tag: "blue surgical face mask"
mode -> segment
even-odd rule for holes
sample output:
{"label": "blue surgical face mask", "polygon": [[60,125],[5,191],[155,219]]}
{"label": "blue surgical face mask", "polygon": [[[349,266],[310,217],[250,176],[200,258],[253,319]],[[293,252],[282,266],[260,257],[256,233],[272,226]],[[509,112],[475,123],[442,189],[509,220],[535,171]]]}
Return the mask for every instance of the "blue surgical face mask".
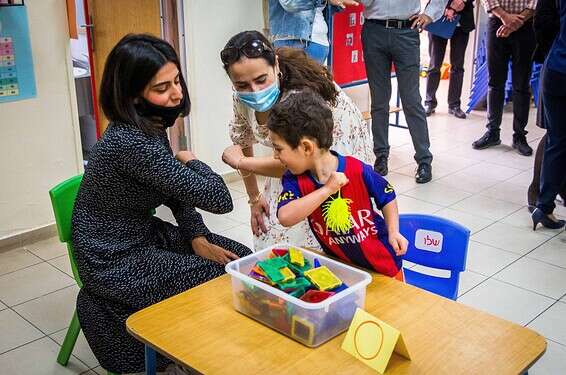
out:
{"label": "blue surgical face mask", "polygon": [[241,102],[258,112],[265,112],[269,110],[276,102],[279,96],[280,92],[278,79],[276,78],[273,84],[266,88],[260,91],[254,92],[244,92],[236,91],[237,96]]}

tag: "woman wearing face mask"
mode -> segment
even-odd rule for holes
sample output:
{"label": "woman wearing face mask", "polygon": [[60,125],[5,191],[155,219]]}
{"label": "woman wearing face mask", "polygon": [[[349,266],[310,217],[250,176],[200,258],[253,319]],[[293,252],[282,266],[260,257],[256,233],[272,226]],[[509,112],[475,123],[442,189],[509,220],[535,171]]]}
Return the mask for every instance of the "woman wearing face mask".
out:
{"label": "woman wearing face mask", "polygon": [[[359,110],[345,93],[333,82],[331,74],[324,67],[307,57],[304,51],[291,48],[282,48],[275,50],[266,38],[258,31],[246,31],[238,34],[230,39],[221,53],[221,60],[234,88],[234,116],[229,125],[230,136],[234,144],[226,149],[222,159],[242,175],[249,198],[251,213],[251,227],[254,234],[254,247],[260,249],[277,242],[287,242],[295,245],[319,248],[318,243],[311,233],[308,223],[305,221],[291,228],[285,228],[278,222],[276,214],[277,200],[282,188],[280,179],[286,167],[271,156],[265,157],[254,156],[252,144],[259,143],[271,147],[268,137],[267,118],[270,108],[288,92],[308,87],[322,96],[329,104],[332,109],[334,118],[333,149],[340,153],[354,156],[367,163],[373,163],[372,142],[367,125],[363,119]],[[257,179],[257,175],[269,177],[261,194]]]}
{"label": "woman wearing face mask", "polygon": [[[188,151],[179,152],[174,158],[165,131],[178,117],[188,115],[190,108],[190,100],[176,53],[167,42],[148,35],[128,35],[117,44],[108,56],[101,83],[100,104],[110,123],[104,135],[93,148],[74,207],[72,237],[80,277],[84,285],[77,298],[77,312],[80,323],[89,344],[102,367],[118,374],[144,371],[144,346],[126,332],[125,319],[134,312],[221,275],[227,262],[250,253],[249,249],[239,243],[209,232],[196,208],[219,214],[231,211],[233,207],[230,194],[221,177]],[[163,204],[168,206],[175,216],[178,227],[150,215],[149,211]],[[158,357],[158,368],[162,369],[168,364],[164,357]]]}

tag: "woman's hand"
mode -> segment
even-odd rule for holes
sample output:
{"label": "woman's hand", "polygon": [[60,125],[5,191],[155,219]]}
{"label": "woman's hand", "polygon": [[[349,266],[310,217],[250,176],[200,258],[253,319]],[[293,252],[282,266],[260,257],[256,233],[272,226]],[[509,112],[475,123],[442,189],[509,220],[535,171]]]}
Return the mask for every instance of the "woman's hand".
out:
{"label": "woman's hand", "polygon": [[423,13],[422,13],[417,15],[417,14],[410,17],[409,20],[413,21],[412,24],[411,28],[414,29],[416,28],[419,33],[423,31],[425,27],[431,23],[432,23],[432,19],[427,15]]}
{"label": "woman's hand", "polygon": [[356,6],[360,5],[359,4],[357,1],[349,0],[329,0],[330,4],[336,6],[337,6],[343,9],[347,6],[351,5]]}
{"label": "woman's hand", "polygon": [[210,243],[205,237],[201,236],[193,239],[191,243],[194,253],[202,257],[218,263],[223,265],[233,260],[239,259],[239,257],[235,254],[216,245]]}
{"label": "woman's hand", "polygon": [[190,161],[193,160],[197,159],[195,155],[190,151],[179,151],[175,156],[177,160],[184,164],[185,164]]}
{"label": "woman's hand", "polygon": [[245,157],[242,150],[241,146],[237,145],[233,145],[226,148],[222,155],[222,160],[228,165],[234,169],[239,169],[239,164],[242,158]]}
{"label": "woman's hand", "polygon": [[349,181],[345,174],[340,172],[333,172],[328,179],[324,186],[327,188],[330,195],[334,194],[339,191],[342,186],[346,185]]}
{"label": "woman's hand", "polygon": [[389,244],[391,245],[397,256],[401,256],[405,254],[407,250],[408,246],[408,240],[398,232],[393,232],[395,233],[390,232],[388,235]]}
{"label": "woman's hand", "polygon": [[250,222],[253,234],[258,237],[262,234],[267,232],[267,227],[265,223],[265,219],[269,216],[269,206],[262,194],[257,201],[250,204],[251,216]]}

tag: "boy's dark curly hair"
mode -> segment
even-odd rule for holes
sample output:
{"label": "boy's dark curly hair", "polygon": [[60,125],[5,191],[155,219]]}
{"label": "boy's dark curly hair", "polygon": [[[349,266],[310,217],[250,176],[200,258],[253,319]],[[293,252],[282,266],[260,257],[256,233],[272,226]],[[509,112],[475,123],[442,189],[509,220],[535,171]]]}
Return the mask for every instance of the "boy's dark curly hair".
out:
{"label": "boy's dark curly hair", "polygon": [[268,128],[281,137],[294,149],[298,146],[302,138],[306,137],[316,141],[318,146],[322,149],[327,150],[332,146],[333,140],[333,121],[332,112],[327,103],[321,96],[310,89],[307,88],[300,91],[292,91],[272,108],[269,114],[268,121]]}

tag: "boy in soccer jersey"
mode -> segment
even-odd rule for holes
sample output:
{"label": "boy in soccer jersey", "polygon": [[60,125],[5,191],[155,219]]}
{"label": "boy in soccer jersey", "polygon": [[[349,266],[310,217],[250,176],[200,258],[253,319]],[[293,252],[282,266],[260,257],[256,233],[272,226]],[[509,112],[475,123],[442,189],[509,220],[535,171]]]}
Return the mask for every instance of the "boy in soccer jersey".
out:
{"label": "boy in soccer jersey", "polygon": [[[370,166],[351,156],[344,156],[330,149],[332,144],[333,122],[332,113],[324,99],[309,89],[290,94],[273,107],[269,115],[268,124],[275,157],[288,169],[282,177],[283,189],[278,201],[278,219],[283,226],[292,226],[307,218],[312,231],[326,253],[346,261],[402,280],[401,257],[406,251],[408,242],[399,232],[398,208],[392,186]],[[335,199],[342,199],[340,213],[328,208]],[[342,217],[341,225],[335,225],[338,220],[332,216]]]}

